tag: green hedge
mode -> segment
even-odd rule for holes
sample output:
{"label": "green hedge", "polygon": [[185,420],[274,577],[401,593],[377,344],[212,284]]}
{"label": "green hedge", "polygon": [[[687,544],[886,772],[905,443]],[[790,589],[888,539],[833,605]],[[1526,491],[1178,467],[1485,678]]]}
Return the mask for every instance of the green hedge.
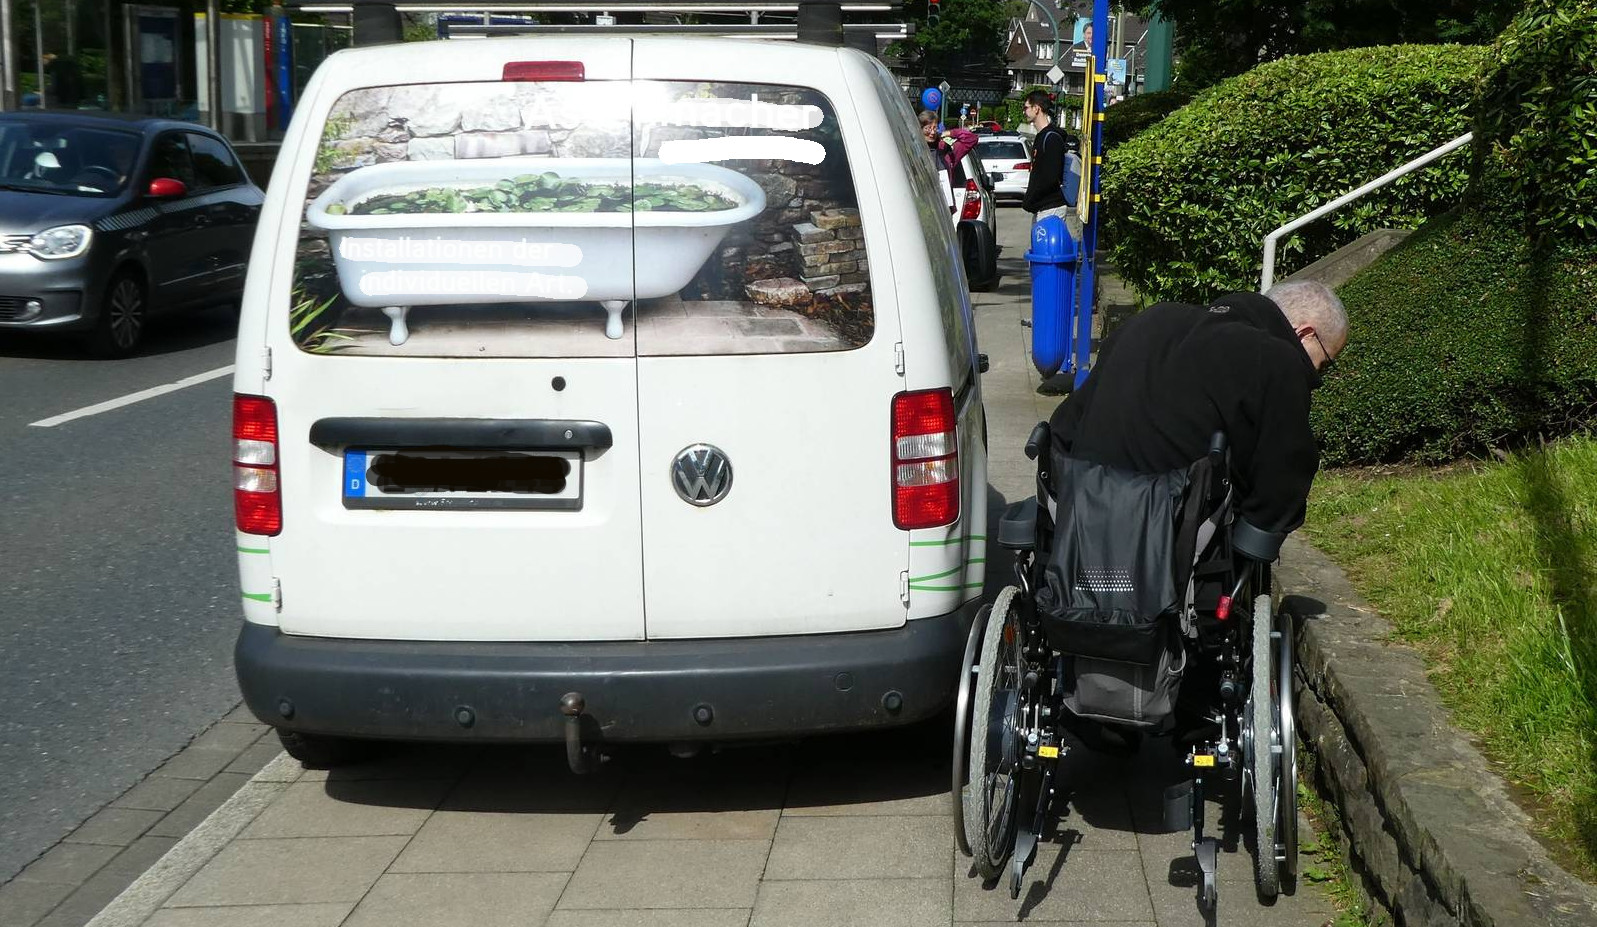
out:
{"label": "green hedge", "polygon": [[[1222,292],[1257,288],[1263,237],[1272,229],[1469,130],[1468,107],[1486,50],[1480,47],[1437,45],[1369,48],[1279,59],[1211,88],[1151,128],[1119,146],[1104,168],[1104,237],[1119,273],[1147,299],[1204,301]],[[1278,253],[1277,276],[1288,274],[1377,227],[1411,227],[1459,202],[1467,181],[1467,159],[1459,155],[1401,180],[1282,241]]]}
{"label": "green hedge", "polygon": [[1138,94],[1108,108],[1105,114],[1103,135],[1104,151],[1107,152],[1159,122],[1191,100],[1191,94],[1179,89],[1160,91]]}
{"label": "green hedge", "polygon": [[1532,244],[1514,217],[1460,211],[1433,221],[1340,289],[1351,322],[1350,342],[1315,398],[1313,418],[1326,464],[1366,463],[1407,458],[1433,462],[1584,428],[1597,403],[1597,246],[1589,243]]}
{"label": "green hedge", "polygon": [[1489,209],[1507,207],[1522,211],[1535,234],[1597,242],[1597,67],[1597,0],[1532,0],[1492,47],[1476,108],[1477,193]]}

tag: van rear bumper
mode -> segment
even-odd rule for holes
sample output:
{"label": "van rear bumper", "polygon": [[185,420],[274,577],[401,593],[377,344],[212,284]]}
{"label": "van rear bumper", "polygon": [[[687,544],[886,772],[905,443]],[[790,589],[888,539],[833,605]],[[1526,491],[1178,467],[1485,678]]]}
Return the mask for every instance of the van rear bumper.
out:
{"label": "van rear bumper", "polygon": [[454,742],[555,742],[565,738],[565,718],[558,712],[561,696],[574,691],[585,697],[584,741],[703,741],[785,736],[902,725],[933,716],[953,699],[967,633],[980,601],[974,601],[947,615],[910,621],[897,629],[824,635],[733,639],[563,643],[472,643],[377,641],[296,636],[246,621],[235,648],[235,666],[246,705],[263,722],[282,729],[335,736]]}

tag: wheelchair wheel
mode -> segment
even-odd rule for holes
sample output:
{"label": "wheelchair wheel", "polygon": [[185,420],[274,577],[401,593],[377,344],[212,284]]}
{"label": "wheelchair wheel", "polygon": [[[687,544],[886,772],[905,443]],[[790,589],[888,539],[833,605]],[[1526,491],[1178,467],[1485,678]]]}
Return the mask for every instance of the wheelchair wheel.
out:
{"label": "wheelchair wheel", "polygon": [[1271,595],[1266,593],[1255,596],[1252,615],[1252,662],[1251,685],[1247,707],[1249,723],[1247,778],[1251,784],[1251,799],[1255,844],[1254,853],[1256,889],[1261,898],[1270,899],[1278,895],[1281,888],[1281,867],[1277,857],[1281,831],[1282,793],[1291,791],[1282,781],[1286,751],[1282,747],[1279,677],[1276,666],[1281,655],[1272,634],[1274,619]]}
{"label": "wheelchair wheel", "polygon": [[1281,890],[1288,894],[1294,893],[1299,869],[1298,861],[1297,772],[1295,709],[1292,692],[1294,659],[1293,631],[1290,616],[1283,613],[1279,618],[1277,684],[1282,749],[1280,768],[1280,809],[1277,840],[1284,854],[1281,871]]}
{"label": "wheelchair wheel", "polygon": [[951,797],[953,821],[957,848],[969,858],[973,853],[965,827],[964,812],[964,789],[968,770],[969,748],[971,729],[971,703],[979,666],[977,659],[991,611],[990,606],[983,606],[976,615],[968,635],[961,667],[961,673],[955,704]]}
{"label": "wheelchair wheel", "polygon": [[1020,682],[1022,678],[1022,633],[1017,602],[1018,588],[1006,586],[993,605],[983,637],[971,711],[971,732],[968,755],[968,783],[964,792],[964,830],[969,838],[976,871],[986,880],[997,879],[1013,849],[1018,817],[1018,796],[1020,785]]}

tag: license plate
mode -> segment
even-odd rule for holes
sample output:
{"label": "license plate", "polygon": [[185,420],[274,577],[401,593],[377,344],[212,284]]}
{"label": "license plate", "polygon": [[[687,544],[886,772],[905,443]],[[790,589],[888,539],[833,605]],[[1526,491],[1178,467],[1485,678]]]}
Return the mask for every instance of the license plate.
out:
{"label": "license plate", "polygon": [[1005,176],[1003,173],[993,173],[989,175],[991,179],[995,184],[1002,181]]}
{"label": "license plate", "polygon": [[342,499],[346,509],[470,509],[579,510],[582,505],[582,455],[576,451],[348,449],[344,455]]}

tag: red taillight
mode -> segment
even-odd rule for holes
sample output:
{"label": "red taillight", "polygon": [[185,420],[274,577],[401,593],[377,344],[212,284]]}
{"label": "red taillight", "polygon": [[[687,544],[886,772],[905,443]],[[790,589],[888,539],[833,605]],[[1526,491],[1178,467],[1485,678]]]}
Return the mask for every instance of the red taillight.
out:
{"label": "red taillight", "polygon": [[585,67],[581,61],[520,61],[505,63],[502,73],[502,81],[585,81]]}
{"label": "red taillight", "polygon": [[1021,162],[1014,164],[1011,170],[1017,171],[1024,170],[1029,171],[1031,167],[1030,162]]}
{"label": "red taillight", "polygon": [[960,216],[961,220],[974,220],[979,217],[981,208],[980,192],[975,179],[967,179],[965,187],[964,201]]}
{"label": "red taillight", "polygon": [[959,516],[960,498],[957,426],[952,390],[942,389],[900,393],[894,397],[892,409],[892,459],[894,483],[893,515],[895,525],[902,530],[937,527],[953,523]]}
{"label": "red taillight", "polygon": [[274,536],[282,531],[282,513],[278,461],[279,446],[275,403],[269,398],[235,394],[233,404],[235,522],[238,530],[248,534]]}

